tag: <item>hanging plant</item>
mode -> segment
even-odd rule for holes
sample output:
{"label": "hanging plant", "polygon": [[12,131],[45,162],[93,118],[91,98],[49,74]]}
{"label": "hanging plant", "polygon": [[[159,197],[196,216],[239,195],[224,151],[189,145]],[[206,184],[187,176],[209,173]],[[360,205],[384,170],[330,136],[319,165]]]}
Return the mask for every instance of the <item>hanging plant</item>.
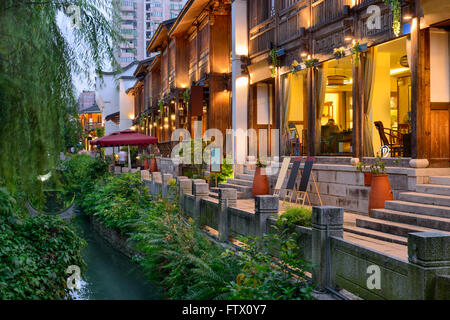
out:
{"label": "hanging plant", "polygon": [[304,59],[303,61],[306,67],[309,68],[313,67],[317,65],[319,61],[317,58],[310,58],[308,59]]}
{"label": "hanging plant", "polygon": [[345,49],[343,48],[334,48],[333,52],[333,56],[334,55],[336,59],[339,59],[345,56]]}
{"label": "hanging plant", "polygon": [[145,120],[149,115],[148,112],[143,112],[140,117],[140,126],[142,126],[144,124]]}
{"label": "hanging plant", "polygon": [[271,62],[272,70],[271,68],[272,77],[275,77],[277,72],[276,69],[278,66],[278,60],[277,49],[273,49],[269,52],[269,56],[271,57]]}
{"label": "hanging plant", "polygon": [[164,109],[164,103],[162,99],[160,100],[159,100],[158,104],[160,111],[160,115],[162,116],[164,112],[163,107]]}
{"label": "hanging plant", "polygon": [[400,24],[401,16],[401,0],[383,0],[383,2],[387,5],[389,5],[392,13],[392,28],[395,35],[397,38],[400,34],[400,30],[401,22]]}
{"label": "hanging plant", "polygon": [[190,90],[189,88],[187,89],[183,92],[183,99],[185,103],[188,103],[190,99]]}
{"label": "hanging plant", "polygon": [[296,60],[295,59],[291,65],[291,73],[295,73],[300,70],[301,70],[301,68],[300,63]]}
{"label": "hanging plant", "polygon": [[357,66],[359,65],[361,49],[359,42],[355,42],[350,50],[351,50],[352,54],[354,54],[355,55],[354,60],[354,65]]}

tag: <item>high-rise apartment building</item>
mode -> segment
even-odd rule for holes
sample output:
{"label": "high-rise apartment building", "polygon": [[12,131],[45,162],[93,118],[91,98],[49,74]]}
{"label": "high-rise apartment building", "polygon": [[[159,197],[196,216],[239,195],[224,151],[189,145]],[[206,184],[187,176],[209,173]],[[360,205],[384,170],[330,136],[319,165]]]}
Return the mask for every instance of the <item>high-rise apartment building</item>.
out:
{"label": "high-rise apartment building", "polygon": [[93,91],[83,90],[80,94],[78,100],[78,111],[82,111],[94,105],[95,103],[95,91]]}
{"label": "high-rise apartment building", "polygon": [[142,60],[149,57],[146,52],[146,48],[149,41],[160,23],[165,20],[177,17],[187,0],[120,0],[121,20],[121,34],[127,41],[120,44],[118,57],[121,67],[125,66],[136,60]]}

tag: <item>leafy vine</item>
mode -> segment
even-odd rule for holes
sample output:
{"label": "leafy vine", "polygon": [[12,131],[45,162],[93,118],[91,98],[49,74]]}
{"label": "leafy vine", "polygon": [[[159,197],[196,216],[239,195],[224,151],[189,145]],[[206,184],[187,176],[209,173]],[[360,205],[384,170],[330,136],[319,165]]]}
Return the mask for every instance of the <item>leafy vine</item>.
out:
{"label": "leafy vine", "polygon": [[397,38],[400,34],[400,30],[401,22],[400,24],[401,14],[401,0],[383,0],[383,2],[387,5],[389,5],[392,13],[392,28],[394,33]]}
{"label": "leafy vine", "polygon": [[275,77],[277,72],[276,69],[278,66],[278,60],[277,49],[272,49],[269,54],[269,55],[271,58],[271,63],[272,68],[271,69],[272,77]]}

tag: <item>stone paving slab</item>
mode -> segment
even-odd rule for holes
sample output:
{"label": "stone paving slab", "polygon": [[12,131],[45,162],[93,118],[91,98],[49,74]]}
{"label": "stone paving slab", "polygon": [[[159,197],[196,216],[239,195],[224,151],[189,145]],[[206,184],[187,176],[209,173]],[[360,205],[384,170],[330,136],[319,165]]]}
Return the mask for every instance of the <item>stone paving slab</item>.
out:
{"label": "stone paving slab", "polygon": [[[399,244],[375,239],[347,232],[344,232],[344,239],[362,246],[388,254],[398,258],[406,260],[408,259],[407,246]],[[255,213],[255,204],[254,199],[237,199],[237,208],[248,212]],[[366,215],[344,212],[344,226],[347,225],[356,226],[356,218],[364,217]],[[279,213],[281,214],[286,211],[287,208],[291,206],[296,206],[296,204],[280,200],[279,207],[280,208]],[[312,210],[312,206],[305,206],[307,208]]]}

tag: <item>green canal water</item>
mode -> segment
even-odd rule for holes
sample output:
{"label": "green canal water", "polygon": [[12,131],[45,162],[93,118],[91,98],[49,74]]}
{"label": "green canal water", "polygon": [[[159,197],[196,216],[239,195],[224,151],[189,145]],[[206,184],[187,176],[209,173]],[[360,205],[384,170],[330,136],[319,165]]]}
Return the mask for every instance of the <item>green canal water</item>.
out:
{"label": "green canal water", "polygon": [[76,228],[79,235],[87,241],[88,245],[83,252],[83,256],[87,266],[85,272],[82,274],[81,289],[72,294],[73,299],[81,300],[156,300],[162,298],[156,285],[152,285],[145,277],[142,271],[138,265],[131,262],[129,258],[114,249],[101,237],[95,232],[87,219],[81,216],[77,216],[72,223]]}

